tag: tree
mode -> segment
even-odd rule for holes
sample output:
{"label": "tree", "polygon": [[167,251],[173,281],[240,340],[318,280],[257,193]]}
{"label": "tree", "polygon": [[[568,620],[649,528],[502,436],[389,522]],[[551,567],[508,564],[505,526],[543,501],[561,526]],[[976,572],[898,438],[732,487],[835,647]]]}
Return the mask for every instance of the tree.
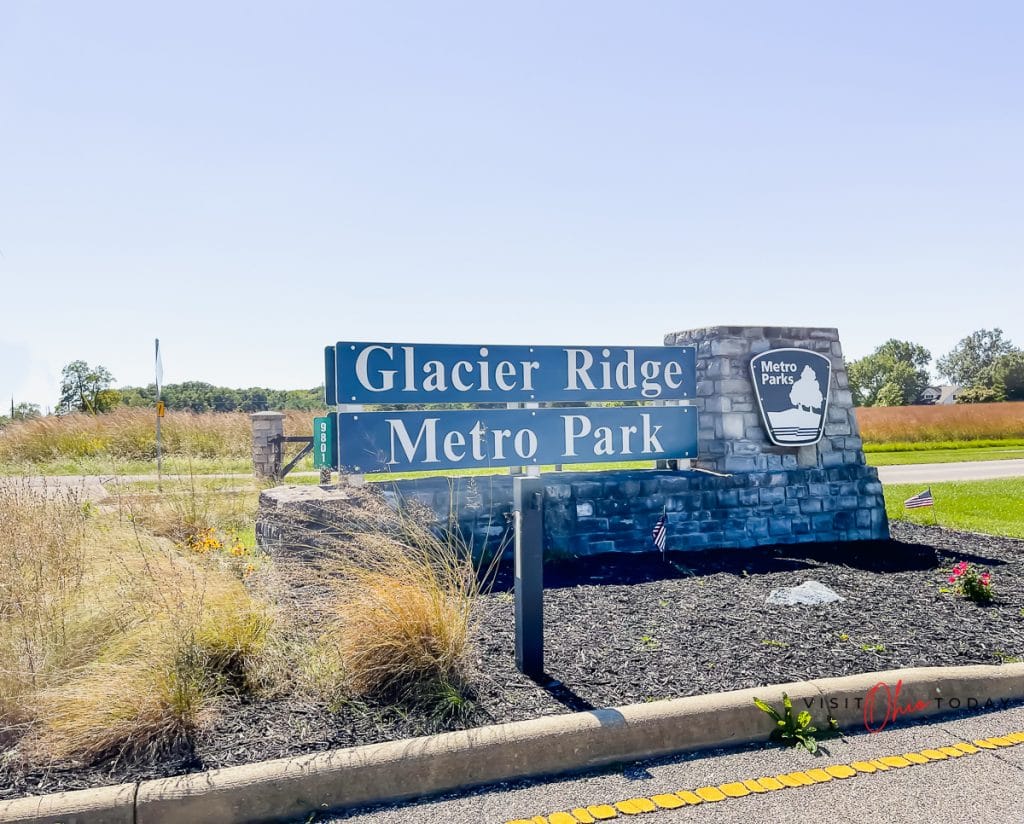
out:
{"label": "tree", "polygon": [[923,346],[907,341],[890,339],[876,349],[874,353],[849,364],[848,377],[855,404],[859,406],[896,406],[914,403],[929,383],[930,378],[927,367],[931,360],[931,353]]}
{"label": "tree", "polygon": [[13,421],[23,421],[40,417],[42,416],[40,405],[26,402],[22,402],[15,405],[12,398],[11,414],[9,418]]}
{"label": "tree", "polygon": [[961,391],[957,398],[957,403],[976,403],[1024,400],[1024,352],[1017,350],[1012,353],[1001,355],[989,366],[983,369],[977,376],[973,385]]}
{"label": "tree", "polygon": [[101,366],[92,367],[82,360],[76,360],[64,367],[61,373],[60,398],[58,405],[58,414],[64,414],[76,411],[98,414],[107,411],[119,405],[121,400],[120,393],[110,387],[114,380],[109,370]]}
{"label": "tree", "polygon": [[791,403],[800,408],[816,409],[822,406],[823,398],[821,390],[813,369],[809,366],[804,366],[800,377],[793,385],[789,397]]}
{"label": "tree", "polygon": [[976,385],[962,390],[957,394],[956,401],[957,404],[964,404],[985,403],[1000,402],[1006,400],[1005,395],[993,388],[989,387]]}
{"label": "tree", "polygon": [[937,361],[937,371],[955,385],[962,387],[971,387],[981,384],[987,370],[991,368],[1000,357],[1020,351],[1010,341],[1005,339],[1000,328],[977,330],[961,340],[952,351]]}

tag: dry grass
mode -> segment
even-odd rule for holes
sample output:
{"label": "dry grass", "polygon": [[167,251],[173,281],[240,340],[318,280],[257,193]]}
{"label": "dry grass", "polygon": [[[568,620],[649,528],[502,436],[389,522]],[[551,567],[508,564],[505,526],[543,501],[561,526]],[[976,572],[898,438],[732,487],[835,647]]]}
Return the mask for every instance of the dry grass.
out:
{"label": "dry grass", "polygon": [[253,598],[228,564],[142,532],[134,519],[97,513],[67,493],[45,498],[21,483],[7,481],[0,488],[0,700],[0,727],[19,740],[18,751],[30,761],[78,759],[90,761],[109,755],[142,755],[175,745],[188,738],[227,691],[252,689],[262,676],[260,667],[272,621],[268,608]]}
{"label": "dry grass", "polygon": [[906,443],[1014,439],[1024,438],[1024,402],[1009,403],[892,407],[866,407],[857,409],[857,417],[862,437],[867,444],[898,442]]}
{"label": "dry grass", "polygon": [[[120,408],[112,412],[95,416],[84,414],[48,416],[11,424],[0,430],[0,464],[19,465],[43,464],[50,461],[89,458],[104,458],[112,460],[153,460],[156,454],[155,419],[153,409]],[[251,422],[248,413],[210,413],[168,412],[161,425],[164,455],[216,459],[245,458],[251,454]],[[285,419],[285,434],[309,434],[313,413],[289,411]]]}
{"label": "dry grass", "polygon": [[[160,495],[124,488],[114,504],[98,509],[68,492],[41,495],[24,481],[0,479],[0,739],[13,755],[29,763],[94,763],[109,759],[151,760],[184,743],[238,692],[277,693],[313,684],[332,699],[358,697],[427,709],[440,721],[464,716],[471,708],[477,597],[484,585],[469,552],[459,541],[437,538],[424,516],[390,508],[378,490],[354,491],[344,517],[327,519],[336,541],[313,562],[292,551],[281,563],[270,563],[238,540],[234,527],[251,523],[254,495],[251,489],[237,495],[203,485],[182,484]],[[289,564],[312,584],[285,596],[274,589]]]}
{"label": "dry grass", "polygon": [[465,709],[472,675],[473,647],[477,598],[490,578],[486,571],[481,575],[466,546],[455,538],[438,538],[420,513],[407,509],[393,510],[373,491],[365,491],[349,523],[345,551],[332,557],[326,564],[334,581],[335,597],[333,615],[319,641],[319,660],[327,675],[326,686],[339,688],[349,695],[428,707],[439,715],[457,714]]}

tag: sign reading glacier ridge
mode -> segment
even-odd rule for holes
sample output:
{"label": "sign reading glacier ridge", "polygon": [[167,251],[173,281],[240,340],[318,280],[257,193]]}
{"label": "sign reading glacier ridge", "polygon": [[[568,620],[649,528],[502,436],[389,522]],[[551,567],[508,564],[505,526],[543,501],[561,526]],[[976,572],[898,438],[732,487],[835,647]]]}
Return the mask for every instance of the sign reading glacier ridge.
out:
{"label": "sign reading glacier ridge", "polygon": [[696,380],[695,348],[684,346],[608,347],[581,347],[340,342],[325,351],[327,403],[355,404],[573,402],[681,400],[694,397]]}
{"label": "sign reading glacier ridge", "polygon": [[812,351],[793,348],[781,348],[760,353],[751,359],[752,380],[766,431],[772,444],[791,447],[814,445],[821,440],[826,419],[831,372],[831,362],[829,358]]}

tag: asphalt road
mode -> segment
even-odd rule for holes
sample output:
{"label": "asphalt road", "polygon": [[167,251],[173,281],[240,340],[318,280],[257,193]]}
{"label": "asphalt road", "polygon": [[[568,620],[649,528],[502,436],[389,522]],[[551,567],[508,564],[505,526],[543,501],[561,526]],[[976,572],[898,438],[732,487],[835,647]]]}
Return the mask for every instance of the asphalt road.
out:
{"label": "asphalt road", "polygon": [[879,479],[884,483],[924,483],[948,481],[972,481],[1024,476],[1024,459],[1013,459],[971,462],[957,462],[934,464],[913,464],[878,467]]}
{"label": "asphalt road", "polygon": [[[917,725],[902,725],[873,734],[863,733],[824,743],[822,755],[815,757],[802,750],[767,748],[736,750],[628,765],[616,770],[552,780],[491,787],[450,798],[321,818],[317,821],[365,824],[399,824],[403,822],[444,822],[452,824],[495,824],[584,807],[750,779],[896,755],[1024,730],[1024,705],[1009,709]],[[982,750],[975,754],[817,784],[668,810],[660,809],[641,818],[651,824],[748,824],[752,822],[799,824],[818,820],[836,824],[937,824],[968,821],[974,824],[1017,824],[1024,821],[1024,743],[1004,749]],[[632,817],[618,815],[618,822]]]}

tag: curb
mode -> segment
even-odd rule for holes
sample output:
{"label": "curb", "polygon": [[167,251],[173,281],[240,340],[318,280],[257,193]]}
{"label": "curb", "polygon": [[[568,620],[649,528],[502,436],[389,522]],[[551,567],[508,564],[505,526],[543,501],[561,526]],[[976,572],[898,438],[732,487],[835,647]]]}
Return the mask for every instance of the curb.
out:
{"label": "curb", "polygon": [[873,729],[886,722],[887,694],[899,705],[898,720],[926,718],[965,708],[990,709],[1024,697],[1024,664],[902,669],[778,685],[562,715],[282,759],[159,780],[0,802],[0,822],[11,824],[157,824],[190,821],[215,821],[234,824],[277,821],[318,811],[396,801],[497,782],[591,769],[615,763],[767,740],[773,724],[752,702],[755,696],[779,706],[783,690],[792,698],[795,713],[806,708],[821,723],[830,712],[842,728],[863,729],[865,696],[880,683],[889,688],[875,690]]}

